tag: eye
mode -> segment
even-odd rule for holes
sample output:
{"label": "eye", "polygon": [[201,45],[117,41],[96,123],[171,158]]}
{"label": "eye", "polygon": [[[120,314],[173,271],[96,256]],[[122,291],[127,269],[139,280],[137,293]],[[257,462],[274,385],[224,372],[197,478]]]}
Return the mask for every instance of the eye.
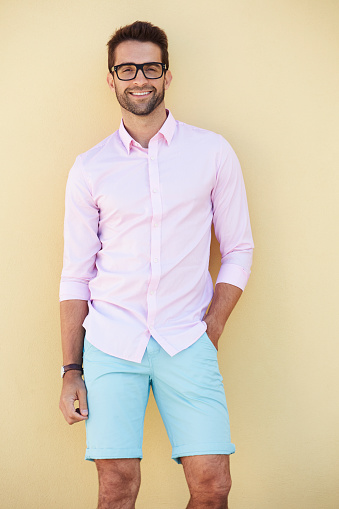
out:
{"label": "eye", "polygon": [[146,66],[146,70],[150,72],[159,72],[159,71],[161,68],[162,67],[156,64],[153,64],[151,65]]}

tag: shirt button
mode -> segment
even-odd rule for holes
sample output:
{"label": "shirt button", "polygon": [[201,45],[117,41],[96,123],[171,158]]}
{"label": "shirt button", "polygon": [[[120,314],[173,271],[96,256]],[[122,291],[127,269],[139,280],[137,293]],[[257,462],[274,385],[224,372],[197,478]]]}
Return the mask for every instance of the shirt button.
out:
{"label": "shirt button", "polygon": [[154,293],[156,292],[152,291],[151,290],[150,295],[154,295]]}
{"label": "shirt button", "polygon": [[158,262],[158,258],[154,258],[154,262],[157,263]]}
{"label": "shirt button", "polygon": [[152,161],[156,159],[154,158],[156,157],[152,156],[150,158]]}
{"label": "shirt button", "polygon": [[158,223],[154,223],[154,227],[157,228],[159,226]]}
{"label": "shirt button", "polygon": [[155,187],[153,190],[153,193],[157,193],[158,191],[157,187],[156,189]]}

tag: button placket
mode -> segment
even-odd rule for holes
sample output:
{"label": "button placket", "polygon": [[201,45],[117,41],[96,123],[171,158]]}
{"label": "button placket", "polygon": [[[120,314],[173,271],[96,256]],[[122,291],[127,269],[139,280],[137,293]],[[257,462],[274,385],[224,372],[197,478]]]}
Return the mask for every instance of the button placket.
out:
{"label": "button placket", "polygon": [[158,156],[158,139],[152,139],[149,145],[148,163],[150,188],[151,192],[150,195],[152,207],[151,230],[151,249],[150,254],[151,276],[147,296],[148,314],[147,319],[147,323],[150,330],[153,329],[156,316],[156,295],[161,273],[161,255],[160,251],[161,243],[161,230],[162,206],[159,177]]}

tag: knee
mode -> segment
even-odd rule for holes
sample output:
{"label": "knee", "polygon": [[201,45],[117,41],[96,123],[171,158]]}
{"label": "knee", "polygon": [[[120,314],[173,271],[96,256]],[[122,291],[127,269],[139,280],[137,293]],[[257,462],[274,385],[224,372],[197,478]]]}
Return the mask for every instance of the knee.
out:
{"label": "knee", "polygon": [[216,507],[222,509],[227,508],[228,496],[231,489],[232,483],[230,477],[229,479],[225,479],[223,483],[216,486],[214,490],[212,488],[212,496],[213,496],[216,503]]}
{"label": "knee", "polygon": [[210,507],[214,509],[226,509],[228,506],[228,496],[232,485],[231,478],[224,478],[222,479],[208,479],[205,481],[202,480],[191,494],[192,500],[195,500],[206,507]]}
{"label": "knee", "polygon": [[130,476],[125,474],[124,475],[115,473],[114,475],[108,476],[104,476],[99,478],[99,483],[100,491],[105,493],[110,494],[115,498],[122,498],[129,497],[134,498],[138,493],[140,486],[140,479],[135,477]]}

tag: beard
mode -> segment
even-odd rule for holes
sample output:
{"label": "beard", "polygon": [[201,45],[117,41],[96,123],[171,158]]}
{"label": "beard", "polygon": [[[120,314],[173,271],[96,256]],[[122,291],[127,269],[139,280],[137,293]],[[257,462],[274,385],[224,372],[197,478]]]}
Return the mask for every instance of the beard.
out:
{"label": "beard", "polygon": [[[131,87],[131,89],[127,88],[123,93],[118,92],[117,87],[115,90],[116,97],[121,107],[133,114],[141,116],[146,116],[153,112],[164,100],[165,92],[165,87],[163,82],[163,88],[159,91],[154,87],[147,86],[136,89]],[[133,97],[129,94],[132,92],[141,92],[146,91],[152,91],[151,96],[144,101],[139,103],[133,102]]]}

